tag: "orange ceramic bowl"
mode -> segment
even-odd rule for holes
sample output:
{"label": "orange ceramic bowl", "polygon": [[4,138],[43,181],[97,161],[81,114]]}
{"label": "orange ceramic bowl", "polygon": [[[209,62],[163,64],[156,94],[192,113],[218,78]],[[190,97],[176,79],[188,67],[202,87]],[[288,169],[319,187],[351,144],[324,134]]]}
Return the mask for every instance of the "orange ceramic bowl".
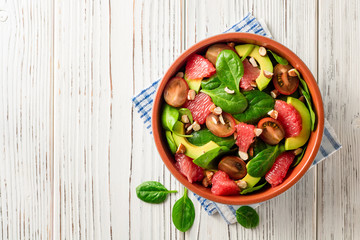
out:
{"label": "orange ceramic bowl", "polygon": [[[275,197],[287,190],[301,179],[311,165],[319,149],[323,133],[324,125],[324,115],[323,104],[320,92],[316,82],[312,74],[308,68],[299,57],[290,50],[278,42],[262,36],[246,33],[227,33],[214,36],[197,43],[181,54],[169,68],[159,85],[154,101],[152,117],[152,128],[156,146],[164,163],[173,175],[187,188],[197,194],[203,197],[213,201],[226,204],[241,205],[247,205],[265,201]],[[196,53],[203,54],[208,47],[216,43],[223,43],[225,42],[234,42],[238,44],[245,43],[249,43],[263,46],[273,51],[279,55],[287,59],[291,65],[295,67],[302,75],[307,84],[311,94],[315,113],[316,113],[316,123],[315,130],[311,134],[305,154],[301,162],[294,168],[289,171],[283,183],[274,188],[270,187],[252,193],[248,195],[226,196],[216,196],[211,193],[210,188],[206,188],[197,183],[190,183],[175,167],[175,162],[174,157],[169,150],[165,136],[165,132],[162,128],[161,121],[161,113],[163,102],[163,91],[167,82],[179,71],[183,69],[187,59],[191,54]]]}

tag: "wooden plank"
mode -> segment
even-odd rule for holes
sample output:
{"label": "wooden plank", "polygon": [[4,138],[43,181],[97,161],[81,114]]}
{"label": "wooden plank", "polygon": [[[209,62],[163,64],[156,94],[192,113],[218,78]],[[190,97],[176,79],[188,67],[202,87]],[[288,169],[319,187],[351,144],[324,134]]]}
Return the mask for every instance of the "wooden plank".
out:
{"label": "wooden plank", "polygon": [[[181,22],[182,15],[181,2],[165,0],[153,1],[140,0],[135,2],[134,9],[134,55],[133,74],[135,94],[139,92],[161,77],[176,57],[180,55],[182,47],[181,42],[182,37],[181,32],[182,27]],[[176,230],[172,223],[171,216],[171,210],[174,203],[177,199],[181,197],[180,193],[169,196],[165,203],[156,205],[150,205],[139,200],[136,196],[135,188],[141,183],[145,181],[153,180],[161,182],[168,188],[179,190],[181,188],[179,183],[172,177],[160,158],[153,142],[153,138],[144,126],[143,121],[139,119],[139,114],[134,111],[132,139],[133,144],[132,153],[130,184],[130,234],[131,239],[183,239],[183,233]]]}
{"label": "wooden plank", "polygon": [[[223,2],[199,0],[200,1],[186,1],[186,23],[185,27],[186,41],[186,48],[205,38],[218,33],[237,22],[251,10],[256,17],[264,19],[276,40],[284,44],[298,54],[315,74],[317,70],[317,55],[316,2],[310,1],[306,3],[297,1],[241,1],[227,1]],[[245,239],[249,238],[262,239],[272,238],[277,239],[314,239],[316,235],[315,214],[316,210],[315,203],[315,177],[314,170],[310,170],[302,180],[294,187],[284,194],[262,205],[258,209],[261,220],[260,226],[254,231],[247,230],[236,224],[228,227],[220,217],[202,217],[186,235],[188,239],[201,239],[201,236],[207,235],[214,239],[222,238],[235,239]]]}
{"label": "wooden plank", "polygon": [[360,140],[359,136],[360,110],[359,104],[360,98],[358,93],[360,86],[357,75],[360,62],[356,54],[360,49],[359,43],[360,31],[359,18],[360,6],[358,1],[319,1],[319,83],[323,98],[325,109],[325,115],[337,133],[343,146],[342,150],[318,166],[318,235],[318,239],[360,239],[360,200],[359,190],[360,178],[358,174],[360,168],[359,157],[360,151],[358,147]]}
{"label": "wooden plank", "polygon": [[129,236],[129,225],[124,223],[129,220],[128,186],[131,145],[131,122],[132,70],[132,3],[121,4],[115,1],[74,1],[63,0],[55,2],[55,74],[54,83],[55,95],[54,132],[55,212],[54,235],[56,239],[105,239],[125,237]]}
{"label": "wooden plank", "polygon": [[52,143],[52,93],[51,89],[53,77],[52,68],[53,57],[52,16],[52,1],[25,1],[15,0],[13,1],[0,1],[0,87],[1,91],[0,104],[0,121],[1,131],[0,144],[1,148],[0,155],[0,239],[52,239]]}

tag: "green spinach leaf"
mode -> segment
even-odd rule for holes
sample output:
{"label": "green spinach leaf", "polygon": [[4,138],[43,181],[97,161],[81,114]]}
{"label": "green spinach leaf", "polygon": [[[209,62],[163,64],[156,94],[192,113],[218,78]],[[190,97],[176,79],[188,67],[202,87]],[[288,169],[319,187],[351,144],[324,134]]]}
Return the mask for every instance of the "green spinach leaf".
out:
{"label": "green spinach leaf", "polygon": [[220,86],[221,84],[221,82],[218,77],[216,73],[215,75],[214,75],[207,80],[203,80],[201,84],[201,88],[207,90],[211,90],[216,88]]}
{"label": "green spinach leaf", "polygon": [[253,158],[259,153],[269,147],[271,145],[266,144],[265,142],[260,139],[262,138],[256,138],[254,143],[253,146],[253,157],[249,156],[249,160],[251,160]]}
{"label": "green spinach leaf", "polygon": [[203,130],[193,132],[192,134],[193,136],[189,138],[188,139],[189,142],[197,146],[201,146],[204,145],[209,142],[212,141],[216,143],[220,146],[225,146],[229,148],[230,148],[235,144],[235,140],[233,137],[233,136],[223,138],[215,135],[209,130],[207,129],[201,129]]}
{"label": "green spinach leaf", "polygon": [[234,51],[230,50],[224,50],[222,51],[221,51],[217,58],[216,65],[216,69],[217,75],[220,81],[231,90],[235,90],[236,92],[240,92],[239,89],[239,84],[242,77],[244,73],[244,69],[243,64],[241,60],[237,54]]}
{"label": "green spinach leaf", "polygon": [[179,112],[180,117],[179,115],[180,119],[182,115],[187,115],[189,119],[191,124],[193,123],[193,119],[192,114],[190,110],[186,108],[181,108],[178,110]]}
{"label": "green spinach leaf", "polygon": [[236,212],[236,217],[239,224],[246,228],[254,228],[258,226],[259,222],[259,217],[257,213],[252,207],[248,206],[241,206]]}
{"label": "green spinach leaf", "polygon": [[194,163],[199,166],[205,169],[216,169],[217,167],[217,161],[218,157],[220,157],[224,154],[230,151],[229,147],[221,146],[207,152],[203,154],[197,158],[193,160]]}
{"label": "green spinach leaf", "polygon": [[247,165],[247,170],[250,175],[254,177],[263,177],[271,168],[275,161],[275,160],[281,152],[279,145],[275,145],[277,146],[272,146],[267,148],[259,153],[251,160],[249,162]]}
{"label": "green spinach leaf", "polygon": [[136,193],[138,198],[145,202],[150,203],[159,203],[164,202],[166,198],[169,193],[177,193],[177,191],[175,190],[167,190],[161,183],[154,181],[148,181],[139,185],[136,189]]}
{"label": "green spinach leaf", "polygon": [[300,155],[296,156],[296,160],[295,163],[292,164],[292,167],[294,167],[298,165],[301,161],[306,151],[306,148],[308,147],[305,147]]}
{"label": "green spinach leaf", "polygon": [[177,148],[175,142],[173,138],[172,133],[171,131],[166,131],[165,133],[166,139],[168,143],[170,149],[173,155],[174,154],[175,154],[177,150]]}
{"label": "green spinach leaf", "polygon": [[248,104],[246,99],[243,94],[239,92],[235,92],[234,94],[230,94],[224,91],[225,87],[226,86],[222,85],[221,86],[215,89],[211,90],[201,90],[201,92],[205,93],[210,96],[215,105],[221,107],[223,111],[224,111],[231,114],[241,113],[242,112],[247,108]]}
{"label": "green spinach leaf", "polygon": [[281,57],[270,50],[266,50],[269,52],[273,55],[274,59],[279,63],[283,65],[287,65],[289,64],[287,60],[286,59]]}
{"label": "green spinach leaf", "polygon": [[165,130],[167,130],[172,131],[175,124],[178,121],[179,117],[179,110],[167,104],[164,104],[164,106],[162,114],[162,125]]}
{"label": "green spinach leaf", "polygon": [[177,229],[183,232],[185,232],[190,229],[193,224],[195,217],[195,211],[194,206],[191,200],[188,198],[187,193],[187,189],[185,188],[183,197],[176,201],[176,202],[173,207],[172,212],[172,219],[173,223]]}
{"label": "green spinach leaf", "polygon": [[247,188],[241,191],[240,194],[242,194],[242,195],[250,193],[258,190],[264,187],[267,183],[268,182],[264,182],[263,184],[256,186],[255,186],[251,188]]}
{"label": "green spinach leaf", "polygon": [[265,116],[268,112],[274,108],[275,101],[271,96],[264,92],[258,90],[254,90],[252,91],[248,91],[243,93],[248,102],[248,107],[244,112],[237,114],[232,115],[240,122],[253,123],[257,121],[261,118]]}

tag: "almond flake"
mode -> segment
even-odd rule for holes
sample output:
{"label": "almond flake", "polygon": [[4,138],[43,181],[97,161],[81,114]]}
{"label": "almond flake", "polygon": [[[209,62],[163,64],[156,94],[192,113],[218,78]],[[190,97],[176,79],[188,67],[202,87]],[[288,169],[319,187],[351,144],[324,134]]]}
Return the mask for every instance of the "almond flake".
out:
{"label": "almond flake", "polygon": [[250,86],[255,87],[257,87],[257,85],[256,81],[251,81]]}
{"label": "almond flake", "polygon": [[300,101],[304,103],[305,101],[305,97],[304,96],[300,96],[299,99]]}
{"label": "almond flake", "polygon": [[248,154],[246,152],[238,151],[239,156],[241,159],[245,161],[248,160]]}
{"label": "almond flake", "polygon": [[253,67],[258,67],[258,65],[256,61],[252,56],[249,60],[249,61]]}
{"label": "almond flake", "polygon": [[276,110],[272,110],[268,112],[268,115],[274,119],[277,119],[278,115],[278,112]]}
{"label": "almond flake", "polygon": [[189,132],[193,130],[193,125],[190,125],[186,130],[186,132]]}
{"label": "almond flake", "polygon": [[202,128],[201,127],[197,121],[195,121],[192,125],[194,131],[198,131]]}
{"label": "almond flake", "polygon": [[237,180],[239,181],[235,181],[235,182],[239,188],[243,190],[244,189],[246,189],[248,185],[246,181],[242,180]]}
{"label": "almond flake", "polygon": [[221,124],[225,125],[226,124],[224,120],[222,115],[220,113],[219,117],[219,121],[220,119]]}
{"label": "almond flake", "polygon": [[255,127],[254,132],[257,137],[261,135],[263,131],[261,128],[256,128]]}
{"label": "almond flake", "polygon": [[176,152],[177,153],[181,153],[182,154],[186,152],[186,148],[181,142]]}
{"label": "almond flake", "polygon": [[234,140],[238,139],[237,138],[237,132],[234,132]]}
{"label": "almond flake", "polygon": [[186,123],[184,124],[189,123],[189,117],[188,116],[184,114],[184,115],[181,116],[181,122]]}
{"label": "almond flake", "polygon": [[214,114],[217,115],[223,114],[222,113],[222,109],[220,107],[216,107],[213,111]]}
{"label": "almond flake", "polygon": [[234,42],[230,42],[226,44],[230,47],[233,48],[235,47],[235,43]]}
{"label": "almond flake", "polygon": [[267,55],[267,51],[264,47],[260,47],[259,50],[260,57],[261,56],[263,57]]}
{"label": "almond flake", "polygon": [[296,70],[294,67],[292,70],[291,68],[288,72],[288,75],[292,77],[296,77],[297,75]]}
{"label": "almond flake", "polygon": [[297,148],[297,149],[293,151],[294,155],[296,156],[302,153],[303,149],[301,148]]}
{"label": "almond flake", "polygon": [[273,74],[273,73],[269,71],[263,70],[263,73],[266,78],[272,78]]}
{"label": "almond flake", "polygon": [[187,99],[190,100],[194,100],[196,95],[196,94],[195,90],[191,89],[188,91],[188,94]]}
{"label": "almond flake", "polygon": [[214,104],[212,104],[209,109],[211,111],[209,112],[214,112],[214,110],[216,107],[216,105]]}
{"label": "almond flake", "polygon": [[279,91],[276,89],[275,89],[270,92],[271,96],[275,99],[280,95]]}
{"label": "almond flake", "polygon": [[235,92],[235,91],[228,88],[228,87],[224,87],[226,88],[224,89],[226,93],[227,92],[229,94],[234,94]]}

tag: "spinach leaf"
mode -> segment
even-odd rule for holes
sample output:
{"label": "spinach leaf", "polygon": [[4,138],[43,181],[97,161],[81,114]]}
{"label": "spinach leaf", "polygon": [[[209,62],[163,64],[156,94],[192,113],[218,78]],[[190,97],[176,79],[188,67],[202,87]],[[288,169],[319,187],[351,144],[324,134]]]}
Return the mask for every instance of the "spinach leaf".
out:
{"label": "spinach leaf", "polygon": [[201,155],[197,158],[193,160],[194,163],[199,166],[205,169],[216,169],[217,167],[217,162],[216,160],[225,153],[229,152],[230,150],[228,147],[222,146],[211,150]]}
{"label": "spinach leaf", "polygon": [[257,213],[252,207],[248,206],[241,206],[236,212],[236,217],[239,224],[246,228],[254,228],[258,226],[259,222],[259,217]]}
{"label": "spinach leaf", "polygon": [[259,153],[264,150],[269,146],[271,146],[267,144],[259,138],[256,138],[254,143],[253,146],[253,157],[249,156],[249,160],[251,160],[253,158]]}
{"label": "spinach leaf", "polygon": [[193,119],[192,114],[190,110],[186,108],[181,108],[178,110],[179,112],[180,117],[179,115],[180,119],[182,115],[187,115],[189,119],[191,124],[193,123]]}
{"label": "spinach leaf", "polygon": [[207,80],[203,80],[201,84],[201,88],[203,89],[210,90],[214,89],[220,86],[221,84],[221,83],[218,77],[217,78],[217,74],[214,75]]}
{"label": "spinach leaf", "polygon": [[173,207],[172,212],[172,219],[173,223],[177,229],[183,232],[185,232],[190,229],[190,228],[193,224],[195,217],[195,211],[194,206],[191,200],[188,198],[187,193],[187,189],[185,188],[183,197],[176,201],[176,202]]}
{"label": "spinach leaf", "polygon": [[287,60],[286,59],[281,57],[270,50],[266,50],[269,52],[273,55],[274,59],[279,63],[283,65],[287,65],[289,64]]}
{"label": "spinach leaf", "polygon": [[247,188],[241,191],[240,194],[242,194],[242,195],[250,193],[258,190],[264,187],[267,183],[268,182],[264,182],[263,184],[256,186],[255,186],[251,188]]}
{"label": "spinach leaf", "polygon": [[258,90],[254,90],[252,91],[248,91],[243,93],[248,102],[248,108],[244,112],[237,114],[232,115],[237,119],[237,120],[241,122],[252,123],[256,122],[274,108],[275,100],[269,95],[264,92]]}
{"label": "spinach leaf", "polygon": [[203,129],[199,131],[196,131],[192,133],[193,137],[188,138],[188,141],[193,144],[197,146],[201,146],[204,145],[209,142],[212,141],[216,143],[220,146],[225,146],[229,148],[230,148],[235,144],[235,140],[233,137],[233,136],[223,138],[215,135],[209,130],[207,129]]}
{"label": "spinach leaf", "polygon": [[239,92],[235,92],[234,94],[229,94],[224,90],[226,86],[222,85],[221,86],[215,89],[211,90],[201,90],[201,92],[205,93],[210,96],[215,105],[221,107],[223,111],[233,114],[242,112],[247,108],[248,104],[246,99],[243,94]]}
{"label": "spinach leaf", "polygon": [[171,131],[166,131],[165,133],[166,139],[168,143],[170,149],[173,155],[174,154],[175,154],[177,150],[177,148],[175,142],[173,138],[172,133]]}
{"label": "spinach leaf", "polygon": [[175,190],[167,190],[161,183],[154,181],[148,181],[139,185],[136,189],[136,193],[138,198],[145,202],[150,203],[159,203],[164,202],[166,198],[169,193],[177,193],[177,191]]}
{"label": "spinach leaf", "polygon": [[162,125],[165,130],[167,130],[172,131],[175,124],[178,121],[179,117],[179,111],[175,108],[167,104],[164,104],[164,106],[162,114]]}
{"label": "spinach leaf", "polygon": [[301,161],[306,151],[306,148],[308,147],[305,147],[300,155],[296,156],[296,160],[295,163],[292,164],[292,167],[294,167],[298,165]]}
{"label": "spinach leaf", "polygon": [[222,51],[221,51],[217,58],[216,65],[216,69],[217,75],[220,81],[231,90],[235,90],[236,92],[240,92],[239,89],[239,84],[242,77],[244,73],[244,69],[243,64],[241,60],[237,54],[234,51],[230,50],[224,50]]}
{"label": "spinach leaf", "polygon": [[275,160],[281,152],[280,148],[279,150],[279,145],[275,145],[277,146],[272,146],[267,148],[259,153],[251,160],[249,162],[247,165],[247,170],[250,175],[254,177],[263,177],[271,168],[275,161]]}

